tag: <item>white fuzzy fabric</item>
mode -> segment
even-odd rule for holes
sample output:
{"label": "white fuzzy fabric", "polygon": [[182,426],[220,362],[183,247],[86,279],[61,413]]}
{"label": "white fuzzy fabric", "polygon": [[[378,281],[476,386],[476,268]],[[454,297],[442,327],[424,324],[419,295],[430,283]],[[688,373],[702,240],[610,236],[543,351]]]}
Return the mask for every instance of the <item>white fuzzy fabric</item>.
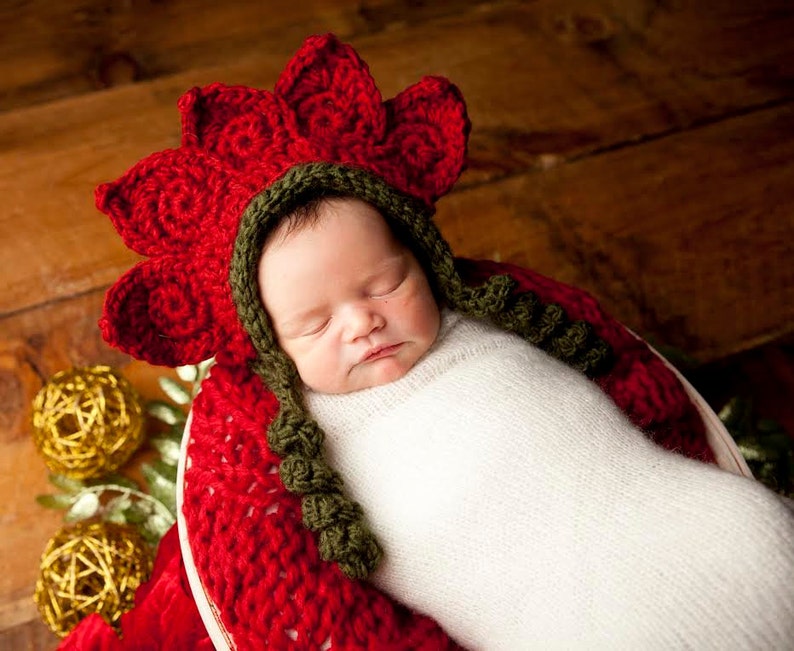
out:
{"label": "white fuzzy fabric", "polygon": [[758,483],[662,450],[634,428],[594,383],[512,335],[482,323],[447,313],[435,347],[405,377],[391,384],[345,395],[306,394],[307,405],[325,431],[328,460],[343,474],[349,496],[361,503],[386,554],[372,581],[400,601],[435,618],[459,643],[471,649],[769,649],[794,648],[794,516],[782,500]]}

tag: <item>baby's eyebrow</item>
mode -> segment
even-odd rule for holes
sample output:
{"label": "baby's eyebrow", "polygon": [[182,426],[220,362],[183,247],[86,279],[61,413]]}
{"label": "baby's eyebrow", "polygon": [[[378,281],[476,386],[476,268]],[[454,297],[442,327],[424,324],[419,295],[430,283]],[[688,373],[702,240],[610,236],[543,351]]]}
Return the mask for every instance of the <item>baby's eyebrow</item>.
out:
{"label": "baby's eyebrow", "polygon": [[368,282],[373,280],[383,273],[391,271],[395,268],[404,266],[405,260],[405,254],[401,252],[383,259],[378,264],[373,267],[373,271],[366,277],[365,281]]}

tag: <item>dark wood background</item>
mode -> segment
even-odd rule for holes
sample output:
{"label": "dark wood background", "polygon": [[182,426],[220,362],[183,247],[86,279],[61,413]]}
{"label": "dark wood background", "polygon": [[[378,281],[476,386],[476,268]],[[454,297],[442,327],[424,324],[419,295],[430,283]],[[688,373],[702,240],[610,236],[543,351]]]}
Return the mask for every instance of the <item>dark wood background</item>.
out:
{"label": "dark wood background", "polygon": [[53,373],[76,365],[108,363],[120,368],[146,395],[154,395],[157,370],[130,360],[102,343],[96,325],[105,289],[137,260],[93,205],[93,186],[115,178],[140,157],[180,142],[176,98],[190,86],[219,81],[271,88],[282,67],[308,33],[333,31],[359,49],[387,98],[425,74],[445,74],[462,87],[473,124],[469,168],[454,192],[439,204],[438,222],[458,254],[512,261],[589,290],[617,318],[659,346],[670,346],[691,358],[693,377],[716,410],[732,391],[750,393],[764,412],[793,431],[794,353],[794,4],[788,0],[552,0],[518,1],[315,0],[309,1],[65,0],[0,1],[0,432],[0,648],[49,650],[57,641],[41,624],[31,597],[41,551],[62,520],[34,504],[32,496],[48,490],[45,467],[30,442],[29,404],[38,389]]}

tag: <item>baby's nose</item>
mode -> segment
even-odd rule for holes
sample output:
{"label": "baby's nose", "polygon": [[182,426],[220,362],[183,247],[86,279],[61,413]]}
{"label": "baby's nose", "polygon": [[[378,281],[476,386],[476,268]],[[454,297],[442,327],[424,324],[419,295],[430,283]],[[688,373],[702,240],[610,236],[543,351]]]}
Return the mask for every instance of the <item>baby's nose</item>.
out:
{"label": "baby's nose", "polygon": [[382,328],[385,324],[385,320],[380,313],[365,305],[360,305],[351,308],[348,312],[345,322],[346,327],[345,332],[347,340],[353,341],[361,337],[365,337]]}

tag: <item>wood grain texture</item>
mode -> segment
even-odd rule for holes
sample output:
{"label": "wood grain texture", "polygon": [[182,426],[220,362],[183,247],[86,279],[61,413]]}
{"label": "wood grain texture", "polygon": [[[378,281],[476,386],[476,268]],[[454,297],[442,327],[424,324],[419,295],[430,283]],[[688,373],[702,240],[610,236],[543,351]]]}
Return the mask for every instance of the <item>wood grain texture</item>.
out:
{"label": "wood grain texture", "polygon": [[[29,401],[52,374],[72,366],[103,363],[119,368],[146,395],[155,396],[157,370],[106,347],[96,327],[105,289],[137,260],[93,205],[93,187],[116,177],[148,153],[179,145],[178,97],[188,88],[217,81],[271,88],[286,61],[308,33],[334,31],[356,46],[387,98],[427,74],[447,75],[463,89],[473,124],[469,167],[454,192],[439,203],[437,221],[458,254],[516,262],[591,291],[613,315],[655,342],[671,345],[715,368],[738,359],[760,384],[768,367],[781,386],[791,387],[791,353],[760,345],[790,340],[794,332],[794,34],[794,8],[789,0],[656,2],[649,0],[450,0],[428,3],[405,0],[261,1],[111,0],[21,0],[0,5],[0,356],[0,649],[52,649],[57,641],[41,624],[30,598],[43,545],[60,525],[60,516],[37,507],[32,497],[48,490],[45,467],[29,440]],[[791,419],[780,389],[771,412]]]}
{"label": "wood grain texture", "polygon": [[[712,63],[710,76],[691,69],[691,55],[656,59],[656,74],[640,76],[631,68],[651,65],[628,26],[624,32],[609,31],[606,43],[620,55],[604,56],[604,42],[570,42],[564,23],[577,14],[546,3],[499,6],[363,38],[357,44],[386,96],[391,96],[429,70],[454,78],[467,96],[474,128],[471,146],[472,165],[463,183],[482,183],[655,137],[739,111],[738,96],[754,104],[780,102],[780,93],[771,87],[750,88],[750,80],[735,72],[738,52],[726,47],[724,74]],[[0,236],[6,255],[6,290],[0,298],[0,315],[108,284],[137,259],[113,236],[111,226],[92,207],[92,191],[97,183],[115,178],[136,160],[158,149],[178,145],[178,118],[174,104],[184,89],[217,80],[271,87],[287,55],[255,51],[246,61],[188,73],[0,115],[0,194],[6,197],[7,210],[0,217]],[[655,23],[646,17],[647,40],[663,41],[674,31],[668,23],[653,32]],[[684,24],[693,17],[684,11],[678,18]],[[494,62],[508,75],[494,75]],[[768,56],[778,56],[777,47]]]}
{"label": "wood grain texture", "polygon": [[676,347],[704,363],[775,339],[793,331],[794,321],[794,233],[794,138],[781,138],[781,134],[794,134],[794,107],[789,105],[715,123],[633,147],[626,147],[540,172],[530,172],[454,194],[439,205],[438,222],[456,250],[464,255],[512,261],[583,288],[597,296],[607,310],[640,334]]}
{"label": "wood grain texture", "polygon": [[290,0],[240,0],[224,3],[207,0],[137,0],[129,3],[110,0],[70,0],[54,3],[43,0],[28,0],[0,5],[0,111],[174,74],[197,68],[227,64],[254,51],[287,57],[308,33],[332,31],[344,39],[466,11],[486,3],[469,0],[449,0],[437,3],[378,0],[313,0],[298,2]]}

